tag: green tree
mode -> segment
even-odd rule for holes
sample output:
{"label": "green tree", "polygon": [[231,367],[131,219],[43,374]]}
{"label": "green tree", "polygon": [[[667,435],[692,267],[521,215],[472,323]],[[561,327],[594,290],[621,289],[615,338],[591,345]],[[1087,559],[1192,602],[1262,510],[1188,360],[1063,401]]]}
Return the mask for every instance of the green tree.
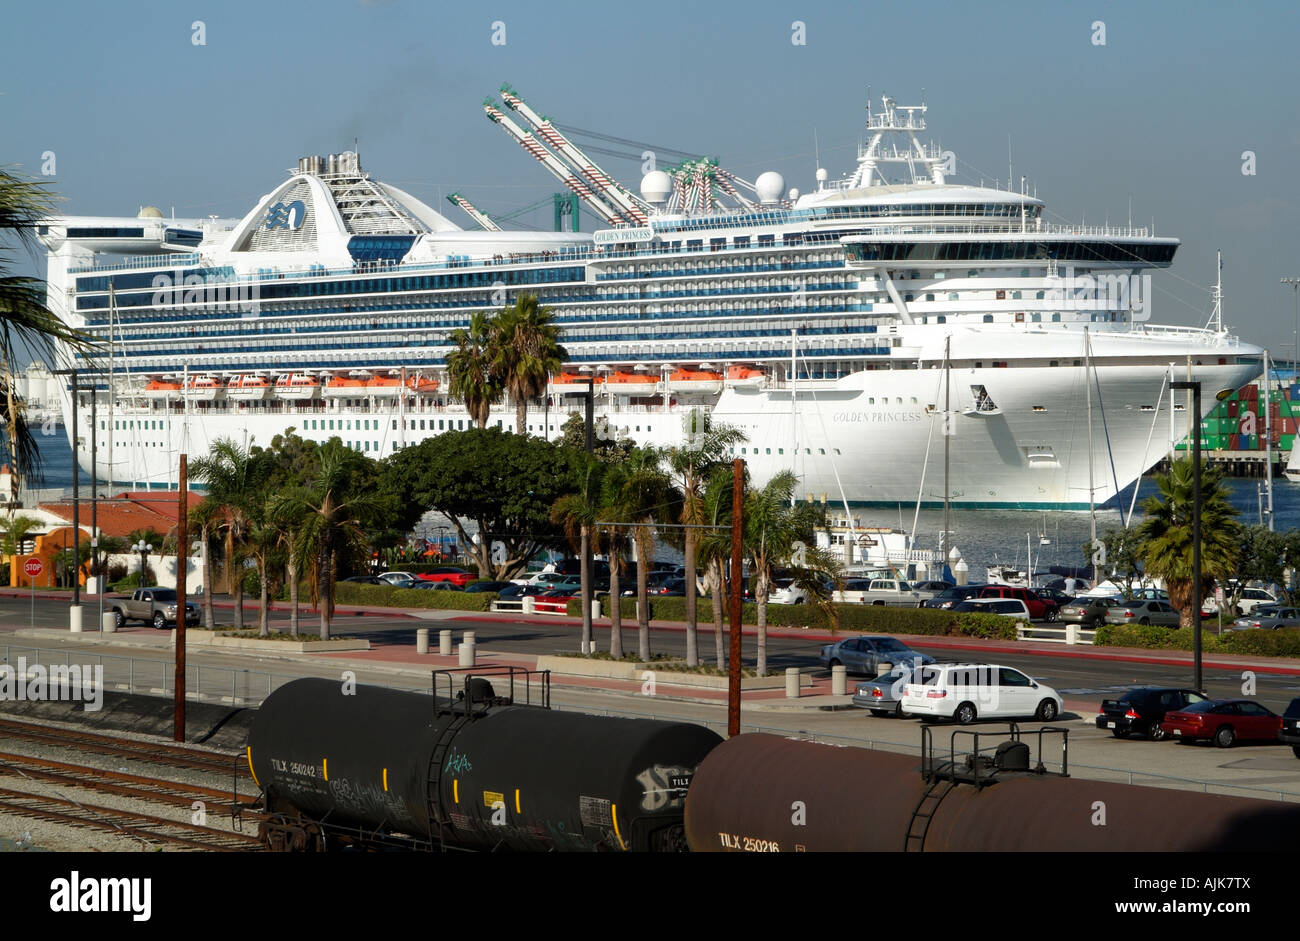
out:
{"label": "green tree", "polygon": [[1105,577],[1117,584],[1124,598],[1132,599],[1143,578],[1140,550],[1141,538],[1136,533],[1115,527],[1107,527],[1100,536],[1096,545],[1090,542],[1084,545],[1083,550],[1086,558],[1094,563],[1094,578],[1099,581]]}
{"label": "green tree", "polygon": [[540,307],[536,295],[519,294],[512,307],[506,307],[491,323],[492,371],[515,403],[516,415],[516,432],[521,435],[526,433],[526,418],[528,402],[544,393],[550,376],[559,371],[568,354],[559,343],[559,329],[549,308]]}
{"label": "green tree", "polygon": [[57,345],[63,343],[74,352],[88,353],[92,348],[89,338],[68,326],[46,306],[46,285],[41,279],[5,274],[19,251],[25,250],[34,258],[38,252],[37,225],[55,212],[54,199],[45,184],[21,178],[0,168],[0,438],[0,443],[14,472],[10,501],[17,502],[20,480],[39,482],[42,476],[39,450],[27,421],[25,402],[16,390],[16,368],[31,355],[42,356],[49,364],[61,361]]}
{"label": "green tree", "polygon": [[[456,531],[461,545],[475,556],[481,577],[505,580],[515,576],[542,549],[564,547],[563,529],[551,521],[550,512],[560,497],[577,489],[578,455],[538,438],[507,433],[495,428],[448,432],[403,449],[385,461],[380,492],[402,494],[397,514],[409,520],[432,510],[446,517]],[[492,543],[500,543],[505,552],[493,558]],[[480,537],[477,546],[469,535],[472,527]]]}
{"label": "green tree", "polygon": [[669,449],[667,457],[682,496],[681,511],[679,521],[684,527],[681,540],[684,552],[687,665],[694,666],[699,664],[697,621],[697,582],[699,526],[704,525],[704,486],[714,468],[727,466],[730,449],[747,439],[741,430],[729,426],[710,422],[708,416],[698,411],[692,411],[687,417],[688,429],[685,444]]}
{"label": "green tree", "polygon": [[1283,569],[1287,546],[1286,536],[1261,525],[1241,526],[1236,555],[1236,566],[1233,580],[1225,588],[1225,611],[1237,613],[1243,590],[1251,580],[1280,583],[1283,579]]}
{"label": "green tree", "polygon": [[726,581],[724,574],[731,557],[731,530],[734,490],[732,467],[720,466],[711,472],[703,491],[701,515],[704,523],[710,529],[702,531],[698,547],[698,561],[706,567],[708,590],[712,604],[714,627],[716,665],[725,669],[727,662],[723,634]]}
{"label": "green tree", "polygon": [[625,489],[628,472],[626,464],[612,465],[602,479],[599,513],[603,523],[600,538],[607,554],[610,573],[610,653],[613,658],[618,659],[624,655],[622,634],[621,585],[629,528],[626,524],[633,522],[633,508],[629,506]]}
{"label": "green tree", "polygon": [[[1194,596],[1193,539],[1193,489],[1194,469],[1190,458],[1173,462],[1168,473],[1155,475],[1160,494],[1148,497],[1143,504],[1144,518],[1138,529],[1139,546],[1138,553],[1148,576],[1164,580],[1172,605],[1179,610],[1182,627],[1192,626],[1195,607],[1203,600]],[[1215,579],[1227,579],[1235,570],[1240,526],[1222,483],[1222,473],[1218,468],[1207,466],[1202,469],[1201,496],[1201,571],[1203,591],[1212,588]]]}
{"label": "green tree", "polygon": [[[289,634],[297,638],[300,628],[300,590],[304,561],[298,552],[298,536],[305,517],[304,507],[309,497],[304,488],[318,475],[320,467],[320,444],[297,435],[291,426],[284,434],[273,437],[267,450],[269,463],[266,489],[270,496],[265,511],[275,527],[277,542],[276,558],[283,560],[290,604]],[[391,496],[385,492],[381,497],[386,500]]]}
{"label": "green tree", "polygon": [[6,562],[11,562],[13,556],[19,554],[19,549],[31,533],[44,531],[45,527],[39,520],[23,515],[12,515],[0,518],[0,550]]}
{"label": "green tree", "polygon": [[246,555],[255,562],[259,585],[259,636],[269,637],[270,583],[269,573],[274,557],[281,545],[282,537],[278,522],[273,516],[268,500],[252,508],[249,515],[249,524],[245,539]]}
{"label": "green tree", "polygon": [[582,585],[582,650],[592,653],[594,649],[592,642],[591,586],[593,581],[589,555],[596,550],[595,525],[599,517],[601,485],[603,466],[598,460],[583,453],[577,460],[577,487],[574,492],[562,495],[553,505],[549,515],[552,522],[561,527],[570,545],[579,555]]}
{"label": "green tree", "polygon": [[501,396],[503,388],[500,376],[495,370],[495,352],[494,335],[489,318],[482,311],[472,314],[468,329],[458,329],[450,336],[455,347],[447,356],[447,371],[451,393],[462,400],[471,418],[480,429],[486,428],[491,407]]}
{"label": "green tree", "polygon": [[[632,440],[612,433],[607,419],[600,417],[593,420],[593,454],[601,463],[611,464],[620,463],[626,460],[636,445]],[[557,443],[569,450],[585,453],[585,416],[580,413],[573,413],[562,425]]]}
{"label": "green tree", "polygon": [[334,584],[340,558],[351,552],[368,552],[367,529],[384,519],[384,503],[375,496],[376,474],[372,461],[344,446],[339,438],[332,438],[319,448],[319,466],[313,479],[297,494],[285,498],[285,512],[302,515],[295,548],[299,558],[314,560],[308,576],[312,600],[319,608],[321,622],[320,639],[329,639],[334,609]]}
{"label": "green tree", "polygon": [[217,552],[217,535],[224,518],[224,510],[217,504],[207,498],[191,505],[188,515],[188,524],[191,531],[197,533],[204,548],[203,557],[203,588],[202,611],[204,627],[210,631],[215,629],[215,618],[213,604],[213,559]]}
{"label": "green tree", "polygon": [[234,624],[236,631],[244,628],[244,562],[247,557],[246,544],[254,508],[260,503],[270,468],[264,452],[253,453],[229,438],[218,438],[211,446],[208,456],[191,462],[188,473],[191,479],[208,485],[208,499],[224,509],[224,517],[217,525],[224,537],[227,578],[234,604]]}
{"label": "green tree", "polygon": [[789,558],[801,533],[791,506],[791,498],[798,479],[791,471],[782,471],[776,475],[761,489],[746,494],[743,520],[745,552],[751,563],[751,571],[755,579],[755,599],[757,606],[757,675],[766,676],[767,659],[766,640],[766,607],[772,579],[772,569],[777,562]]}

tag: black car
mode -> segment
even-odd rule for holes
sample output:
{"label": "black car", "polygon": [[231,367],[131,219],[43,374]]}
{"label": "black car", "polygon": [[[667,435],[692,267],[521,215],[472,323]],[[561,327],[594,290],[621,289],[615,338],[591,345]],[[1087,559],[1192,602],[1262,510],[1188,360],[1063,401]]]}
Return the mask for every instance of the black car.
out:
{"label": "black car", "polygon": [[1035,593],[1042,599],[1055,602],[1060,608],[1076,600],[1073,596],[1054,586],[1050,587],[1039,587],[1035,589]]}
{"label": "black car", "polygon": [[921,607],[933,608],[950,609],[956,604],[977,596],[981,590],[986,586],[982,584],[971,584],[963,586],[954,586],[923,602]]}
{"label": "black car", "polygon": [[1292,745],[1293,754],[1300,759],[1300,698],[1294,698],[1283,714],[1281,727],[1278,733],[1278,737],[1281,742]]}
{"label": "black car", "polygon": [[1189,705],[1207,700],[1206,696],[1194,690],[1184,688],[1138,687],[1127,691],[1117,699],[1102,701],[1096,720],[1096,728],[1109,729],[1116,738],[1124,738],[1135,732],[1144,733],[1149,741],[1160,741],[1167,737],[1161,726],[1167,713],[1184,709]]}
{"label": "black car", "polygon": [[351,583],[358,583],[372,585],[387,585],[388,583],[374,576],[362,575],[345,578],[343,581]]}
{"label": "black car", "polygon": [[499,592],[515,583],[507,581],[484,581],[469,584],[464,590],[467,593],[495,592]]}

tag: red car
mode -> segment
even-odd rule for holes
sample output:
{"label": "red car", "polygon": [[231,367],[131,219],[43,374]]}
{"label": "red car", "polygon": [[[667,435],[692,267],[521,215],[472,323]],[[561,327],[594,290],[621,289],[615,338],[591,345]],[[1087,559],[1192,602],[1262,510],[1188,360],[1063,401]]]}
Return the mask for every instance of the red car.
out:
{"label": "red car", "polygon": [[473,574],[461,568],[449,566],[436,567],[425,573],[421,573],[416,577],[428,581],[446,581],[463,588],[476,578]]}
{"label": "red car", "polygon": [[1010,599],[1023,601],[1032,620],[1058,621],[1059,616],[1059,607],[1055,602],[1041,598],[1034,591],[1024,588],[1002,585],[986,585],[968,600]]}
{"label": "red car", "polygon": [[1185,744],[1192,744],[1201,739],[1211,739],[1218,747],[1227,748],[1239,740],[1277,741],[1283,718],[1256,702],[1242,699],[1229,700],[1207,700],[1189,705],[1180,710],[1167,713],[1160,727],[1171,737]]}

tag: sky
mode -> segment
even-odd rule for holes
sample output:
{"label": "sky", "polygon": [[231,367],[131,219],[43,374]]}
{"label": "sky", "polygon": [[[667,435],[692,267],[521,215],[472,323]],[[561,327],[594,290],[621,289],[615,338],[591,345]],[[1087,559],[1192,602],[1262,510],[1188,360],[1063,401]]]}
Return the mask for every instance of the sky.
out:
{"label": "sky", "polygon": [[[365,170],[409,191],[468,229],[474,224],[444,199],[456,189],[489,214],[504,215],[563,188],[482,112],[482,100],[508,81],[530,105],[559,124],[711,156],[746,180],[772,168],[802,192],[813,188],[817,160],[836,178],[853,168],[867,93],[928,105],[929,137],[957,155],[957,182],[1007,181],[1025,176],[1054,221],[1144,225],[1183,240],[1172,269],[1154,274],[1154,322],[1203,326],[1209,315],[1216,249],[1224,251],[1225,322],[1242,338],[1290,358],[1297,328],[1296,293],[1279,279],[1300,276],[1299,5],[1265,2],[1227,6],[1197,2],[832,3],[797,0],[503,3],[443,4],[405,0],[7,2],[0,14],[0,164],[49,182],[69,214],[133,215],[146,204],[180,216],[243,216],[305,155],[349,150],[356,138]],[[593,154],[609,173],[634,188],[640,179],[640,162]],[[549,228],[549,207],[519,221]]]}

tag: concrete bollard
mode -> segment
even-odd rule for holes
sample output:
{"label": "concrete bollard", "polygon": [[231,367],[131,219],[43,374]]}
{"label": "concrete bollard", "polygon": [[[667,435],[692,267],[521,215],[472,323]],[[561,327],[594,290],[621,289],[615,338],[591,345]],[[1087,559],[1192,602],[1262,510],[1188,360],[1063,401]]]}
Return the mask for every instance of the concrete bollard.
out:
{"label": "concrete bollard", "polygon": [[785,673],[786,697],[792,699],[800,697],[800,669],[797,667],[787,667]]}
{"label": "concrete bollard", "polygon": [[594,619],[601,617],[601,602],[593,599],[591,606],[591,617]]}
{"label": "concrete bollard", "polygon": [[83,631],[83,608],[79,605],[74,605],[69,607],[70,621],[70,632],[79,633]]}
{"label": "concrete bollard", "polygon": [[1065,640],[1067,645],[1077,645],[1079,642],[1079,625],[1071,624],[1065,625]]}
{"label": "concrete bollard", "polygon": [[846,695],[847,691],[847,668],[843,665],[832,667],[832,695]]}
{"label": "concrete bollard", "polygon": [[472,645],[476,643],[475,631],[464,631],[462,639],[462,644],[470,644]]}
{"label": "concrete bollard", "polygon": [[522,613],[531,615],[536,613],[535,600],[535,596],[525,596],[522,600]]}
{"label": "concrete bollard", "polygon": [[893,664],[886,662],[877,662],[876,667],[876,673],[877,677],[889,674],[893,668]]}
{"label": "concrete bollard", "polygon": [[459,667],[470,667],[475,666],[475,659],[476,645],[473,643],[463,643],[458,647],[459,663]]}
{"label": "concrete bollard", "polygon": [[452,656],[452,631],[448,629],[439,631],[439,654],[442,656]]}
{"label": "concrete bollard", "polygon": [[101,626],[102,632],[106,634],[115,633],[116,629],[116,616],[114,612],[105,612],[102,616]]}
{"label": "concrete bollard", "polygon": [[424,655],[429,654],[429,629],[425,628],[417,629],[417,654]]}

